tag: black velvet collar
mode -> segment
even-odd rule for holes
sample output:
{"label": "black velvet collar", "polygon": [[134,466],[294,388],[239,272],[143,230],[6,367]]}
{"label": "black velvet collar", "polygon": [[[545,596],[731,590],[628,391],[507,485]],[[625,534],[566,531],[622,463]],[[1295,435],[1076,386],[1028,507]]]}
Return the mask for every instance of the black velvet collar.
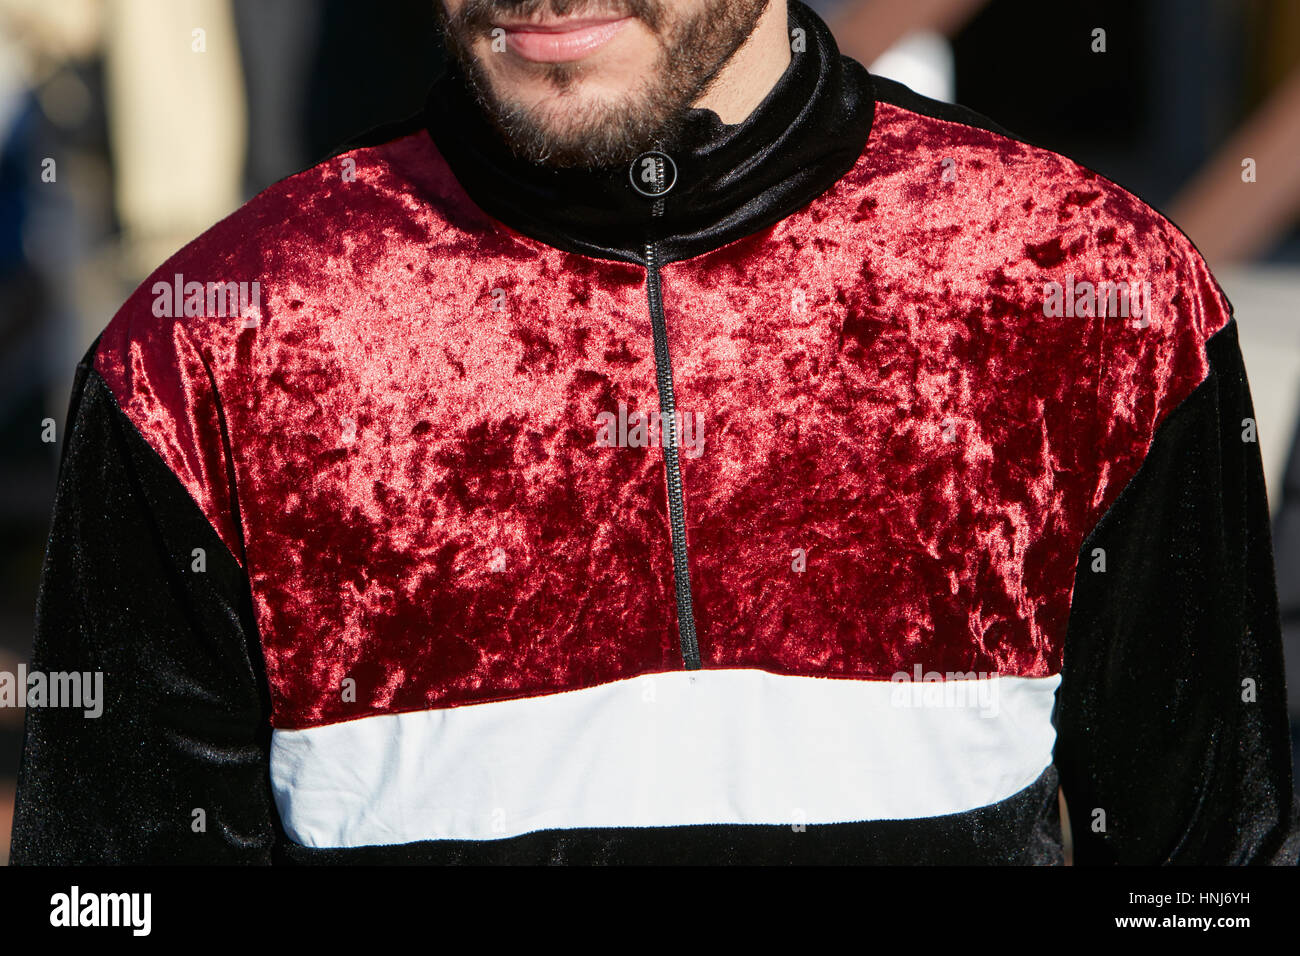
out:
{"label": "black velvet collar", "polygon": [[473,100],[454,66],[448,66],[431,91],[425,114],[429,132],[465,190],[485,211],[518,231],[559,248],[604,258],[642,262],[645,242],[656,241],[660,262],[690,257],[770,226],[822,193],[851,168],[864,147],[875,112],[870,77],[858,63],[841,55],[827,26],[800,0],[789,0],[790,31],[801,30],[804,49],[795,48],[790,66],[760,106],[741,124],[725,125],[713,111],[692,108],[681,135],[659,147],[676,165],[676,181],[657,200],[634,189],[628,166],[560,170],[529,163],[511,154]]}

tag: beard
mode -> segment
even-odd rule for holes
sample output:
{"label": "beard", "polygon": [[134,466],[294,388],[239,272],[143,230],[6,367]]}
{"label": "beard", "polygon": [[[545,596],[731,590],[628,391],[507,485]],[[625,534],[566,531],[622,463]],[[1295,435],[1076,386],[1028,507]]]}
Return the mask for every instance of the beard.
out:
{"label": "beard", "polygon": [[[449,50],[462,70],[472,94],[512,151],[529,162],[559,167],[600,167],[629,162],[641,153],[672,140],[683,125],[689,108],[703,95],[739,47],[751,34],[770,0],[704,0],[692,13],[672,18],[673,0],[467,0],[455,16],[448,16],[440,0],[434,0]],[[588,68],[580,62],[529,65],[559,94],[558,107],[527,106],[497,94],[481,61],[473,51],[474,40],[490,36],[494,19],[508,12],[513,18],[529,18],[545,10],[561,17],[573,10],[588,15],[621,14],[639,19],[655,37],[659,48],[656,63],[639,86],[618,99],[564,103]]]}

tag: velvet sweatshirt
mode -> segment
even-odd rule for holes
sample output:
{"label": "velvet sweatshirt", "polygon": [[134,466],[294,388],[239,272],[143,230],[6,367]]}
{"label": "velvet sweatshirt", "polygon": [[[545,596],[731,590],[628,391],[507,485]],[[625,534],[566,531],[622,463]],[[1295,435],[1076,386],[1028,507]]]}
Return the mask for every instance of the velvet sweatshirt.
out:
{"label": "velvet sweatshirt", "polygon": [[752,116],[733,126],[704,109],[629,165],[558,170],[514,157],[449,68],[416,118],[375,132],[262,192],[160,265],[111,319],[77,369],[38,604],[33,673],[103,675],[103,714],[29,697],[12,850],[13,863],[688,862],[1061,863],[1058,789],[1065,794],[1077,864],[1295,863],[1297,840],[1276,586],[1258,441],[1233,309],[1188,237],[1121,186],[964,108],[926,99],[840,55],[824,23],[797,1],[790,9],[792,64]]}

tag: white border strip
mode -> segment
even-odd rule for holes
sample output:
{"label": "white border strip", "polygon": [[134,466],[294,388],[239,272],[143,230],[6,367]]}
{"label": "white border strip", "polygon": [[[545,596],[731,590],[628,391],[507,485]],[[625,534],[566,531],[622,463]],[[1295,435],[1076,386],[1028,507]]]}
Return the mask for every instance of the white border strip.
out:
{"label": "white border strip", "polygon": [[1044,678],[994,677],[922,685],[846,679],[783,676],[751,669],[666,672],[551,695],[366,718],[301,730],[274,731],[270,770],[277,804],[287,835],[307,847],[355,847],[443,839],[495,840],[544,829],[591,827],[658,827],[693,824],[811,824],[926,817],[966,811],[1008,798],[1032,783],[1051,764],[1055,733],[1050,720],[1059,675]]}

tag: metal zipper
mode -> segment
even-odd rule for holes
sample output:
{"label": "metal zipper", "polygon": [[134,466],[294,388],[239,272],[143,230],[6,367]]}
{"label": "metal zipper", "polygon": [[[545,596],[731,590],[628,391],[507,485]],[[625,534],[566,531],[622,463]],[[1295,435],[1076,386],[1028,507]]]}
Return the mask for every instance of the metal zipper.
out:
{"label": "metal zipper", "polygon": [[662,442],[666,474],[667,496],[671,530],[674,578],[680,644],[685,670],[701,669],[701,663],[694,618],[685,533],[684,509],[678,447],[679,439],[666,325],[662,304],[661,276],[656,243],[650,239],[644,246],[647,275],[647,294],[653,334],[657,385],[661,414],[661,434],[666,434]]}

